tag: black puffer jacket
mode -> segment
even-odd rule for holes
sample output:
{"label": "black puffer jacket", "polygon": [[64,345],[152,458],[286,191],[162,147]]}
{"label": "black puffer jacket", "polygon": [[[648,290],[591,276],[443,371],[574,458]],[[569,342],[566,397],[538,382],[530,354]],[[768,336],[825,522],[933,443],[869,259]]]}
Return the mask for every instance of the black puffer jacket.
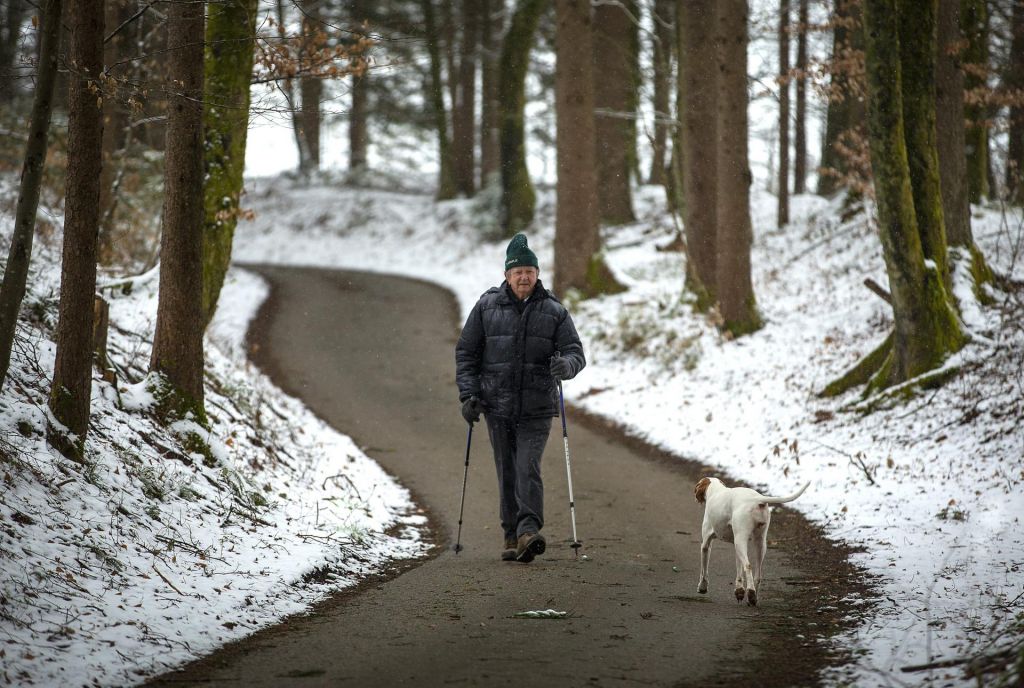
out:
{"label": "black puffer jacket", "polygon": [[531,297],[524,303],[517,299],[506,282],[485,292],[471,311],[456,347],[456,378],[461,402],[475,395],[481,400],[485,413],[494,416],[512,418],[549,417],[558,414],[557,385],[549,370],[549,362],[556,351],[570,362],[573,378],[586,364],[581,342],[571,318],[563,305],[538,282]]}

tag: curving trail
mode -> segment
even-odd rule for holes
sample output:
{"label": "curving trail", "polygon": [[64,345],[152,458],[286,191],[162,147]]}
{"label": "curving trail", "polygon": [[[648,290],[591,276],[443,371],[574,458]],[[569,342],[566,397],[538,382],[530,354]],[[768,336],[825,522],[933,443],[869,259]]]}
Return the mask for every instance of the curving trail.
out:
{"label": "curving trail", "polygon": [[[308,269],[260,267],[273,291],[250,335],[254,360],[281,386],[358,443],[412,491],[431,516],[439,546],[434,557],[373,580],[318,607],[310,616],[294,618],[151,683],[155,685],[333,686],[458,685],[605,686],[634,685],[768,686],[811,685],[832,658],[815,637],[833,626],[841,612],[820,610],[844,593],[849,571],[841,555],[790,512],[776,512],[759,608],[737,605],[732,595],[733,557],[731,545],[716,542],[712,552],[709,595],[697,595],[701,509],[691,495],[700,468],[682,461],[660,460],[654,452],[570,411],[568,418],[579,535],[588,560],[575,559],[567,543],[570,532],[564,458],[557,418],[544,457],[548,553],[528,565],[501,562],[494,466],[483,426],[474,433],[461,555],[453,554],[467,428],[459,413],[454,380],[454,344],[460,324],[451,294],[429,284],[388,276]],[[549,608],[572,612],[567,620],[513,619],[515,612]]]}

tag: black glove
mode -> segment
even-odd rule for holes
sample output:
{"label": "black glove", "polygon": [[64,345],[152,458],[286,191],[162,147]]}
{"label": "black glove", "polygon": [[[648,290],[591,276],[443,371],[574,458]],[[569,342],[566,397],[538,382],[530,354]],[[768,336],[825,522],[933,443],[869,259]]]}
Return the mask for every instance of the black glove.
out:
{"label": "black glove", "polygon": [[568,359],[558,356],[554,356],[550,361],[549,367],[550,373],[556,380],[568,379],[572,374],[572,368],[568,360]]}
{"label": "black glove", "polygon": [[481,403],[477,397],[472,396],[463,403],[461,411],[463,416],[467,423],[471,425],[478,421],[483,408]]}

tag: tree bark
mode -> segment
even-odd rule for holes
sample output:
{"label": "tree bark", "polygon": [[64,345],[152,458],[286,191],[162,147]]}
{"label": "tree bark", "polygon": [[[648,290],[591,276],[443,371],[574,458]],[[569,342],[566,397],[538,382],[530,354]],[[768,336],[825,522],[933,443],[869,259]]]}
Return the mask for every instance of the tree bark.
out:
{"label": "tree bark", "polygon": [[[964,341],[956,317],[950,306],[939,271],[926,265],[921,236],[918,229],[904,121],[905,108],[903,90],[907,87],[902,74],[899,29],[896,0],[865,0],[864,13],[869,104],[868,124],[878,212],[878,222],[893,302],[895,333],[892,353],[886,357],[869,385],[869,391],[910,379],[941,364],[949,352],[959,349]],[[934,31],[934,24],[910,26],[909,15],[901,19],[916,38],[905,41],[911,43]],[[915,135],[912,145],[921,145],[921,139]],[[914,67],[915,77],[921,77],[921,70]]]}
{"label": "tree bark", "polygon": [[497,182],[500,171],[500,148],[499,143],[500,121],[500,108],[498,102],[499,60],[505,13],[504,0],[481,0],[481,13],[482,17],[481,30],[481,101],[482,107],[480,129],[480,186],[485,187]]}
{"label": "tree bark", "polygon": [[987,73],[988,49],[987,10],[985,0],[963,0],[961,8],[961,19],[967,46],[964,58],[965,64],[969,66],[964,85],[969,97],[964,111],[968,124],[966,132],[966,158],[969,199],[971,203],[979,203],[989,196],[988,171],[988,148],[987,107],[978,100],[979,92],[986,88],[982,74]]}
{"label": "tree bark", "polygon": [[203,269],[203,330],[208,325],[214,314],[226,273],[230,265],[233,237],[239,214],[242,191],[256,30],[257,0],[223,0],[208,5],[204,78],[204,110],[203,114],[205,160],[203,245],[202,249]]}
{"label": "tree bark", "polygon": [[902,0],[898,4],[899,20],[903,119],[909,170],[916,220],[924,257],[933,261],[944,286],[948,291],[951,287],[948,269],[947,245],[943,213],[936,134],[936,101],[935,78],[937,0],[916,0],[909,2]]}
{"label": "tree bark", "polygon": [[70,87],[68,121],[68,159],[59,312],[56,333],[56,356],[49,405],[55,419],[64,428],[51,428],[51,440],[65,453],[81,457],[88,427],[93,359],[92,353],[93,305],[95,291],[103,117],[99,81],[103,68],[103,39],[104,23],[103,0],[71,0]]}
{"label": "tree bark", "polygon": [[806,194],[807,160],[806,123],[806,88],[808,67],[807,46],[808,20],[808,0],[799,0],[796,69],[795,84],[796,97],[795,110],[794,135],[793,194]]}
{"label": "tree bark", "polygon": [[718,86],[718,66],[715,41],[715,0],[679,0],[677,7],[677,21],[679,40],[678,90],[681,97],[679,116],[681,124],[681,160],[684,207],[684,226],[687,249],[686,285],[697,297],[697,310],[706,311],[717,301],[716,251],[718,224],[717,216],[718,194],[718,125],[717,114]]}
{"label": "tree bark", "polygon": [[[349,116],[349,171],[356,172],[366,169],[368,162],[369,133],[368,129],[369,107],[368,97],[369,93],[368,82],[370,71],[366,70],[362,73],[352,75],[351,96],[351,104]],[[362,0],[354,0],[351,4],[351,17],[356,40],[366,38],[362,28],[368,14]]]}
{"label": "tree bark", "polygon": [[19,35],[24,16],[29,6],[26,0],[6,0],[5,6],[0,14],[0,101],[6,101],[14,96],[14,65],[18,52]]}
{"label": "tree bark", "polygon": [[863,75],[858,72],[863,64],[863,34],[861,8],[858,0],[837,0],[836,15],[833,19],[833,48],[830,64],[831,80],[827,90],[828,100],[825,135],[823,141],[817,188],[818,195],[830,196],[845,186],[843,179],[852,171],[843,152],[844,140],[849,140],[850,134],[860,129],[866,117],[865,107],[861,92]]}
{"label": "tree bark", "polygon": [[[308,67],[299,79],[299,87],[301,104],[299,133],[302,139],[306,154],[300,157],[300,172],[307,175],[320,169],[321,149],[321,121],[320,104],[322,97],[322,86],[321,77],[310,73]],[[317,37],[322,30],[320,14],[320,0],[302,0],[302,32],[306,46],[315,50],[319,45]],[[312,59],[308,66],[312,67]]]}
{"label": "tree bark", "polygon": [[1008,158],[1005,177],[1009,200],[1016,205],[1024,205],[1024,0],[1014,0],[1011,18],[1011,42],[1006,84],[1013,94],[1012,103],[1009,110]]}
{"label": "tree bark", "polygon": [[789,223],[789,163],[790,143],[789,138],[790,116],[790,70],[789,59],[790,5],[789,0],[781,0],[779,22],[779,74],[778,78],[779,90],[779,155],[777,209],[777,226],[781,228]]}
{"label": "tree bark", "polygon": [[937,22],[936,73],[936,130],[940,134],[937,139],[944,218],[949,245],[973,245],[966,175],[964,97],[964,76],[960,63],[962,35],[960,29],[960,0],[939,0]]}
{"label": "tree bark", "polygon": [[669,124],[672,115],[670,106],[673,47],[675,43],[674,8],[672,0],[655,0],[653,11],[654,32],[652,37],[653,51],[653,105],[655,117],[651,165],[648,177],[648,184],[666,185],[668,178],[667,160]]}
{"label": "tree bark", "polygon": [[500,111],[500,165],[502,186],[501,225],[507,234],[511,236],[527,227],[533,219],[536,200],[526,163],[526,150],[524,118],[526,76],[529,65],[529,58],[540,17],[548,5],[548,0],[519,0],[503,43],[499,69],[498,100]]}
{"label": "tree bark", "polygon": [[58,67],[60,30],[61,0],[47,0],[42,7],[39,40],[40,48],[35,90],[22,171],[13,232],[0,293],[0,389],[8,372],[19,310],[24,297],[31,258],[36,216],[46,156],[53,100],[53,90]]}
{"label": "tree bark", "polygon": [[430,86],[429,101],[432,107],[436,132],[438,136],[439,156],[439,178],[436,199],[442,200],[455,198],[456,192],[452,146],[448,135],[446,110],[444,100],[441,63],[442,56],[437,24],[435,18],[433,0],[422,0],[428,49],[430,54]]}
{"label": "tree bark", "polygon": [[477,52],[479,41],[479,11],[478,0],[461,0],[462,36],[460,46],[456,97],[453,103],[453,158],[455,182],[458,193],[470,198],[475,193],[475,115],[476,93],[475,89]]}
{"label": "tree bark", "polygon": [[159,412],[166,417],[179,416],[192,412],[202,423],[205,419],[203,377],[203,282],[202,257],[204,216],[203,199],[203,140],[204,43],[203,3],[171,3],[168,7],[168,60],[170,102],[168,112],[160,276],[157,317],[150,369],[165,378],[158,393]]}
{"label": "tree bark", "polygon": [[636,158],[636,123],[638,83],[638,8],[636,0],[622,0],[622,2],[597,4],[594,9],[594,72],[597,77],[594,92],[596,114],[595,118],[598,174],[598,201],[601,221],[611,224],[620,224],[635,221],[630,181]]}
{"label": "tree bark", "polygon": [[751,277],[750,252],[752,241],[752,229],[750,215],[750,187],[752,180],[748,159],[747,80],[748,9],[746,0],[719,0],[715,3],[717,31],[716,38],[719,69],[717,108],[718,116],[717,176],[718,182],[717,208],[716,285],[723,330],[735,337],[758,330],[762,325],[756,306]]}
{"label": "tree bark", "polygon": [[556,50],[557,56],[555,80],[557,124],[557,198],[555,247],[555,292],[563,295],[573,288],[586,296],[620,290],[604,263],[600,250],[600,244],[595,163],[594,87],[592,53],[593,29],[592,11],[589,0],[556,0]]}

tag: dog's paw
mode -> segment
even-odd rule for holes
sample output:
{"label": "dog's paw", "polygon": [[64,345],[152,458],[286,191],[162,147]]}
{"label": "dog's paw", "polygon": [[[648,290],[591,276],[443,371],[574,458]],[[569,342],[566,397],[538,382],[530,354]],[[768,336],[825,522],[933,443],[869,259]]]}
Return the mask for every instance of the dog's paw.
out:
{"label": "dog's paw", "polygon": [[706,594],[708,589],[708,583],[706,579],[702,579],[699,583],[697,590],[698,594]]}
{"label": "dog's paw", "polygon": [[737,587],[734,591],[737,602],[743,602],[746,594],[745,588],[741,587]]}
{"label": "dog's paw", "polygon": [[757,606],[757,595],[756,590],[752,589],[748,589],[746,592],[746,597],[748,605],[753,606]]}

